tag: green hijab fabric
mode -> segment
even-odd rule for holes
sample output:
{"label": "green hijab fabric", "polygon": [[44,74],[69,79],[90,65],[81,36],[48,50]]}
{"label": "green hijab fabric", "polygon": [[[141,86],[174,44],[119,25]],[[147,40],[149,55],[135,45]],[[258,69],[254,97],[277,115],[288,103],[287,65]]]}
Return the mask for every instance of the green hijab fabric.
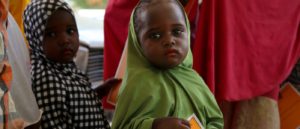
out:
{"label": "green hijab fabric", "polygon": [[[181,64],[171,69],[159,69],[150,64],[143,54],[142,49],[138,41],[136,32],[135,31],[133,23],[134,20],[133,15],[133,11],[130,21],[130,28],[128,38],[127,47],[128,51],[127,60],[126,72],[123,80],[118,99],[112,125],[112,129],[151,129],[152,127],[153,120],[157,118],[171,116],[185,119],[189,118],[192,114],[195,114],[205,128],[210,129],[223,129],[223,117],[221,112],[214,97],[202,79],[192,68],[192,55],[191,50],[189,50],[187,56]],[[186,21],[189,38],[190,34],[189,24],[186,17]]]}

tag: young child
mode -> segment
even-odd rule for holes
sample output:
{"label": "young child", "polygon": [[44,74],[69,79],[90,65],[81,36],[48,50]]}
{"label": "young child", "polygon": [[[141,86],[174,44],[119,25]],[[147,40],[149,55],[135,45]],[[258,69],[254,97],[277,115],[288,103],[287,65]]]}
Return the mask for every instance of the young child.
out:
{"label": "young child", "polygon": [[133,12],[130,22],[130,29],[128,39],[128,50],[126,71],[120,91],[112,124],[112,129],[187,129],[194,125],[189,124],[188,119],[195,114],[202,126],[201,128],[210,129],[223,129],[223,117],[221,112],[213,95],[200,77],[192,68],[192,55],[189,46],[189,41],[190,33],[188,21],[183,8],[177,0],[141,0]]}
{"label": "young child", "polygon": [[[102,109],[99,95],[103,95],[91,90],[91,84],[86,76],[77,69],[73,59],[79,47],[79,39],[77,27],[73,13],[70,7],[62,0],[33,0],[27,7],[24,14],[24,23],[25,33],[31,49],[32,79],[32,87],[39,107],[44,111],[41,122],[42,128],[57,129],[109,129],[109,124],[103,114],[103,109]],[[110,85],[112,85],[112,81],[105,83]]]}

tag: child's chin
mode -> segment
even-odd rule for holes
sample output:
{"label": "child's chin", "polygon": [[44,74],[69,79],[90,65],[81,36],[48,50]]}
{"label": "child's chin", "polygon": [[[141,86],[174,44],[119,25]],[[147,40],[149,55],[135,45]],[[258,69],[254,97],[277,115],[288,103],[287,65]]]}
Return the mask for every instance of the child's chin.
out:
{"label": "child's chin", "polygon": [[180,64],[168,64],[166,65],[165,65],[155,66],[160,69],[171,69],[179,65]]}
{"label": "child's chin", "polygon": [[68,55],[70,56],[64,56],[64,58],[62,58],[62,62],[70,62],[74,61],[74,56],[72,55]]}
{"label": "child's chin", "polygon": [[73,58],[65,58],[61,60],[56,60],[56,62],[61,63],[68,63],[73,62]]}
{"label": "child's chin", "polygon": [[72,57],[71,59],[69,59],[65,60],[65,63],[69,63],[74,61]]}

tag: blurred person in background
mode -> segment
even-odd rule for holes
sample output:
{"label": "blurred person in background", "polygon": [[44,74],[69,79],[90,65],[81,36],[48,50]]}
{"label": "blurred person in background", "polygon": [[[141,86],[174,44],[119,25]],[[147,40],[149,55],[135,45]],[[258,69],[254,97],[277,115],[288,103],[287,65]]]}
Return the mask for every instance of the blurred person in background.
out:
{"label": "blurred person in background", "polygon": [[[0,36],[0,66],[1,75],[0,82],[1,91],[0,89],[1,106],[0,117],[1,115],[0,128],[3,129],[21,129],[25,128],[30,129],[34,129],[38,128],[38,124],[41,116],[41,112],[38,109],[36,101],[31,89],[30,72],[29,73],[30,67],[29,53],[25,43],[24,38],[17,24],[12,16],[8,12],[8,0],[1,0],[0,3],[0,26],[1,31]],[[36,124],[37,126],[30,126]]]}
{"label": "blurred person in background", "polygon": [[265,0],[253,0],[249,1],[233,0],[226,1],[214,0],[203,0],[201,5],[197,30],[196,37],[193,47],[194,67],[203,78],[211,90],[215,95],[224,114],[225,125],[225,129],[279,129],[280,125],[278,107],[278,97],[280,84],[287,78],[300,56],[300,0],[291,0],[287,2],[283,0],[277,0],[273,1]]}

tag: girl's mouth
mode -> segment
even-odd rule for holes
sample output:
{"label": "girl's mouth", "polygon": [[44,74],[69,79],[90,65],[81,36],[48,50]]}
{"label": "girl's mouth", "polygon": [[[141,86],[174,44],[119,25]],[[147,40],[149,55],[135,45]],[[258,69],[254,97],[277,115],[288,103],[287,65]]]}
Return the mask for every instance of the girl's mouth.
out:
{"label": "girl's mouth", "polygon": [[165,53],[166,56],[177,56],[179,54],[178,50],[174,49],[168,49]]}
{"label": "girl's mouth", "polygon": [[66,48],[68,49],[64,49],[63,52],[64,55],[73,55],[74,51],[72,49]]}

